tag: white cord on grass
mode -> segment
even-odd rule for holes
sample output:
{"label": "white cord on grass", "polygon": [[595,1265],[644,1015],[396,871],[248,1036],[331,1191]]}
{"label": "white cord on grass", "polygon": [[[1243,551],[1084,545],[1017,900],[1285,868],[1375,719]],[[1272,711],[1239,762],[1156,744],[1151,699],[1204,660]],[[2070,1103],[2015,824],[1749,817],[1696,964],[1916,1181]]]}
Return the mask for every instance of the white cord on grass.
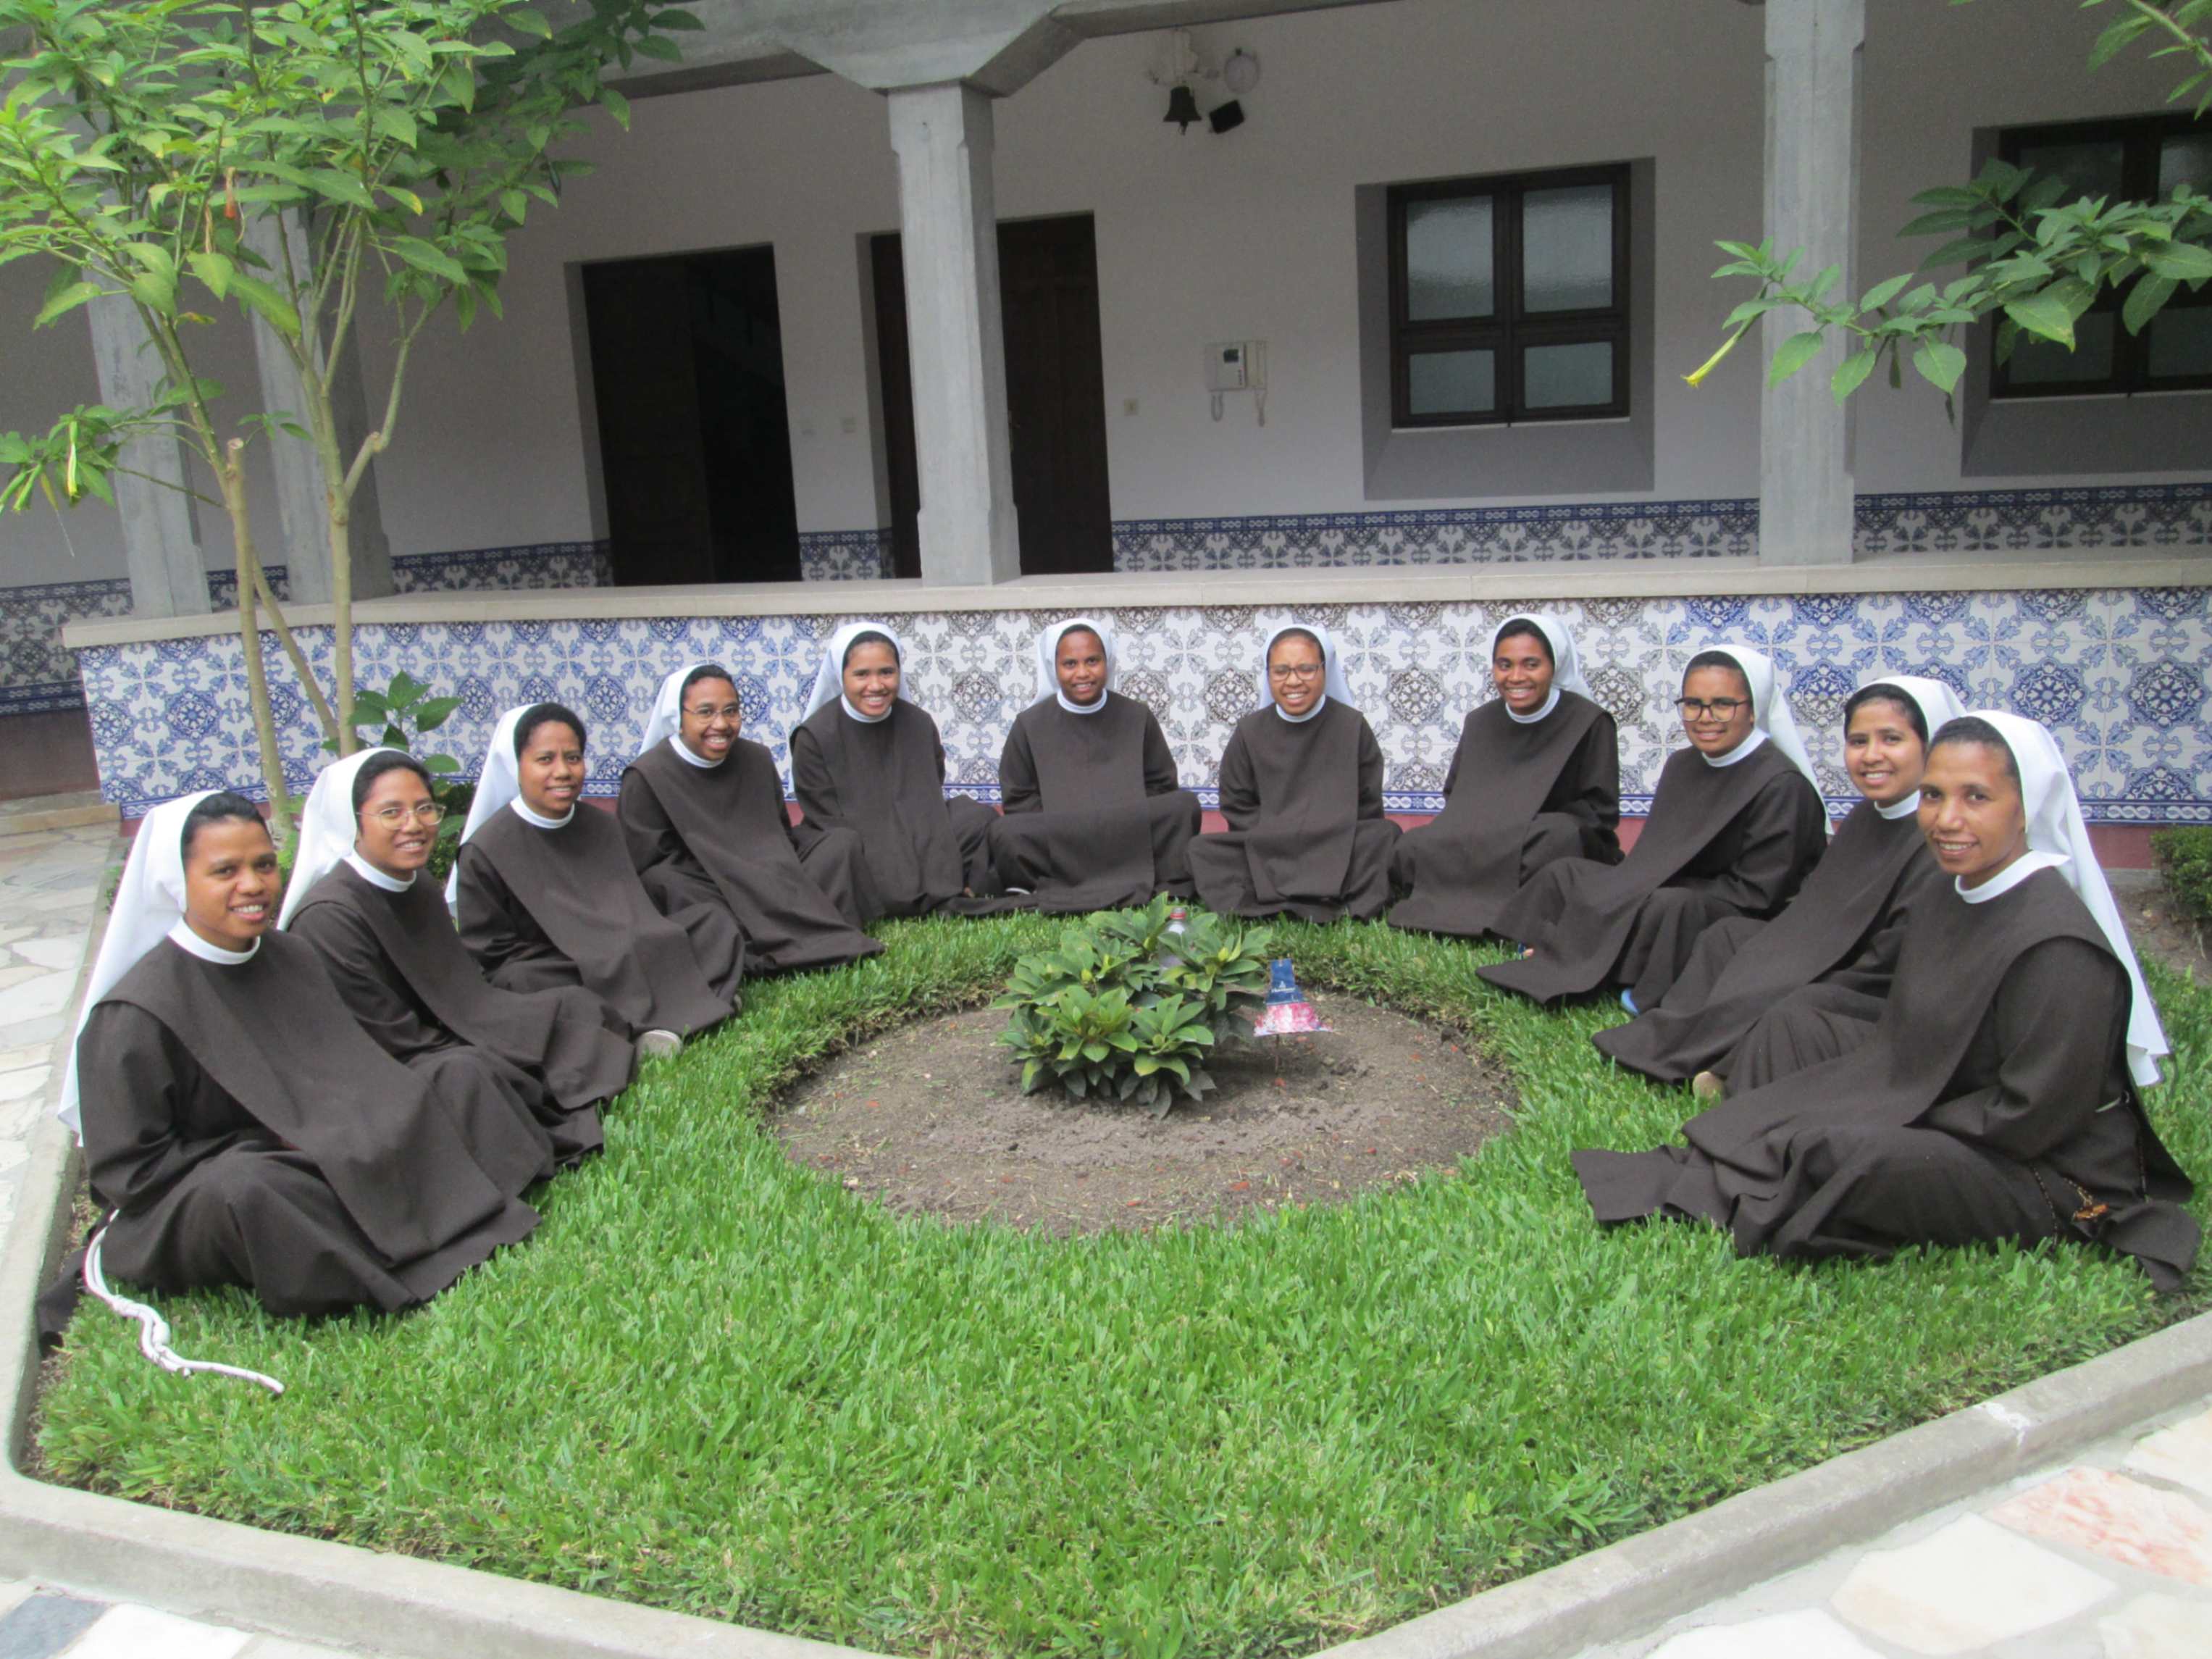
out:
{"label": "white cord on grass", "polygon": [[94,1236],[87,1249],[82,1276],[85,1288],[118,1314],[137,1322],[141,1327],[139,1346],[144,1356],[166,1370],[187,1375],[205,1370],[255,1383],[280,1396],[285,1386],[272,1376],[247,1369],[218,1363],[190,1360],[177,1353],[167,1343],[171,1328],[155,1308],[114,1293],[106,1284],[101,1262],[101,1249],[107,1228],[104,1224]]}

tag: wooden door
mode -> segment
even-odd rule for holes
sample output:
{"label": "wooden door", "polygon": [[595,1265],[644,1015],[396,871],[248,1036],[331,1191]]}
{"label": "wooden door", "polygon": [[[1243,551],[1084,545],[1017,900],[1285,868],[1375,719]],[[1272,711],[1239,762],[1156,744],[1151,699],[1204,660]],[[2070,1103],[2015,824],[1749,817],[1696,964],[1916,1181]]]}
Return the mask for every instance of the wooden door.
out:
{"label": "wooden door", "polygon": [[[1094,223],[1090,215],[1002,223],[999,237],[1012,478],[1024,574],[1105,572],[1114,568]],[[893,233],[875,238],[872,246],[896,574],[920,574],[916,517],[921,492],[915,454],[907,324],[898,236]]]}

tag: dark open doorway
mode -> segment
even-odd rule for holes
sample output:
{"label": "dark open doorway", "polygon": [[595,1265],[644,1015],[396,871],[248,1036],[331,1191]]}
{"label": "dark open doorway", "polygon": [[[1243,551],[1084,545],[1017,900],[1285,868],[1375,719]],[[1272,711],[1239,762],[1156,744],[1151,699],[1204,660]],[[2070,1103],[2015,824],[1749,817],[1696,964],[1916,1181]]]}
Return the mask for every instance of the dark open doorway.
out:
{"label": "dark open doorway", "polygon": [[[999,240],[1012,478],[1024,574],[1105,572],[1114,568],[1094,222],[1088,214],[1001,223]],[[871,248],[892,524],[893,574],[921,574],[915,520],[920,501],[900,237],[892,232],[872,238]]]}
{"label": "dark open doorway", "polygon": [[801,574],[773,249],[761,247],[588,264],[581,270],[614,579],[619,586],[798,580]]}

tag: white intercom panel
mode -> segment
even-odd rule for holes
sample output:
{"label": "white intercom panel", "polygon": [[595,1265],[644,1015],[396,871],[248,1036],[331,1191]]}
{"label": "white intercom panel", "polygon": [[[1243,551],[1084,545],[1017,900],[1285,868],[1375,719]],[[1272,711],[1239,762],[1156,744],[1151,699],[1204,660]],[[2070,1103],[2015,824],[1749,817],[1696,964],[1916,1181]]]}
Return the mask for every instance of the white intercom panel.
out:
{"label": "white intercom panel", "polygon": [[1206,349],[1206,387],[1211,396],[1212,417],[1217,421],[1223,418],[1224,394],[1249,391],[1255,394],[1255,408],[1260,423],[1265,425],[1266,363],[1266,342],[1260,340],[1211,343]]}

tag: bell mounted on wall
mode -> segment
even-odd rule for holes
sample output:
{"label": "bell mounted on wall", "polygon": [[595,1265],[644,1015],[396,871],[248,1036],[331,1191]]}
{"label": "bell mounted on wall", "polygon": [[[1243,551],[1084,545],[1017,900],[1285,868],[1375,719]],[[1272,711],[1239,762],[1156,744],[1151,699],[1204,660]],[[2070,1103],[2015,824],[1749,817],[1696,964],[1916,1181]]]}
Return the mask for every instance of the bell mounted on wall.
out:
{"label": "bell mounted on wall", "polygon": [[1164,121],[1178,125],[1179,132],[1186,131],[1188,126],[1202,119],[1193,91],[1188,84],[1177,83],[1171,88]]}

